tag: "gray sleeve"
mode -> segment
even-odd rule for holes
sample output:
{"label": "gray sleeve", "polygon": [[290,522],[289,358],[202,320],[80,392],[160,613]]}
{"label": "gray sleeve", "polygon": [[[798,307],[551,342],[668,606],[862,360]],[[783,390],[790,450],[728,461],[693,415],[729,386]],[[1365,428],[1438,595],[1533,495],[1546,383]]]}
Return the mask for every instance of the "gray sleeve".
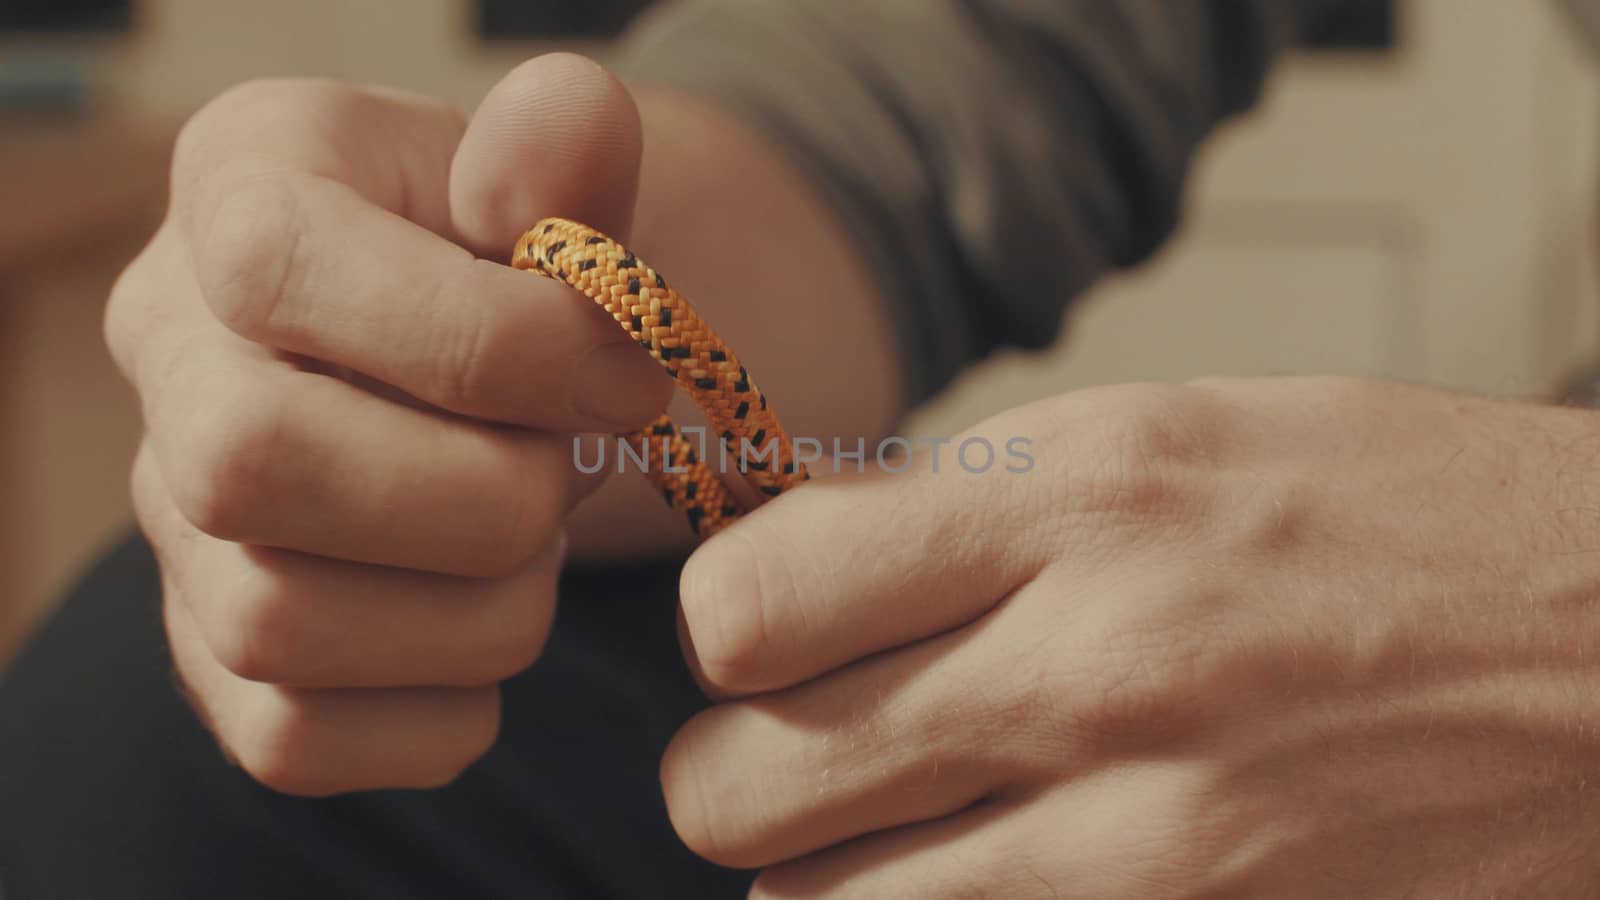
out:
{"label": "gray sleeve", "polygon": [[684,0],[646,17],[629,35],[619,65],[624,74],[707,96],[728,109],[785,152],[840,213],[876,275],[902,339],[913,403],[934,394],[968,364],[1003,346],[1041,348],[1056,339],[1067,302],[1107,270],[1147,258],[1174,229],[1186,172],[1197,145],[1221,120],[1252,105],[1270,61],[1321,0]]}
{"label": "gray sleeve", "polygon": [[1558,0],[1558,6],[1566,9],[1579,33],[1591,50],[1600,52],[1600,0]]}

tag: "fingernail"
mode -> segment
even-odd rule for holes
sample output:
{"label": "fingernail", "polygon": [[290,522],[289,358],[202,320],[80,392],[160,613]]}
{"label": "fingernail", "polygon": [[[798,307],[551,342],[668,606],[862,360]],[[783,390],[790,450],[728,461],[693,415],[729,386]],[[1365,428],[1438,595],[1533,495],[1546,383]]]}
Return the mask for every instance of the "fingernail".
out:
{"label": "fingernail", "polygon": [[663,411],[671,392],[671,383],[657,362],[635,344],[617,341],[597,347],[581,360],[577,368],[573,401],[576,412],[612,425],[621,430],[642,426]]}

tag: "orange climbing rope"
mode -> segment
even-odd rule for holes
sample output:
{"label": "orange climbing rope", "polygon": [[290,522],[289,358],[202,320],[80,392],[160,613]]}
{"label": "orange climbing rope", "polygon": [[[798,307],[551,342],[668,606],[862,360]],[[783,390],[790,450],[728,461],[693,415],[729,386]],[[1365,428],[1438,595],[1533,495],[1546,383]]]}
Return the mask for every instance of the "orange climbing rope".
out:
{"label": "orange climbing rope", "polygon": [[[511,265],[563,281],[591,298],[657,360],[705,413],[712,433],[720,437],[719,462],[725,459],[761,494],[773,497],[809,478],[803,464],[795,458],[795,447],[737,356],[657,271],[642,262],[624,246],[596,230],[568,219],[543,219],[517,241]],[[672,507],[683,511],[697,535],[707,538],[734,520],[742,511],[719,476],[665,414],[642,429],[621,436],[645,462],[645,472]]]}

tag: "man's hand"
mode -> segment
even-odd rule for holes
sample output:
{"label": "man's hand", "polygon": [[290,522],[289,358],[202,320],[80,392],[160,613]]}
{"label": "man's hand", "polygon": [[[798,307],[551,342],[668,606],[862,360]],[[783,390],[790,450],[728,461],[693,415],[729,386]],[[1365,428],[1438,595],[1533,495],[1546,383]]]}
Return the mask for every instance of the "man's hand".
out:
{"label": "man's hand", "polygon": [[422,99],[314,81],[262,82],[233,90],[196,116],[178,140],[171,212],[153,242],[122,278],[108,307],[107,336],[116,360],[141,394],[148,430],[132,479],[138,515],[163,564],[166,624],[179,674],[220,740],[253,776],[280,790],[306,794],[445,783],[490,746],[500,721],[496,684],[534,660],[551,622],[567,511],[598,482],[580,477],[571,461],[571,433],[636,427],[665,407],[672,385],[605,315],[563,286],[478,258],[504,260],[516,235],[541,215],[573,215],[626,238],[633,209],[641,155],[639,119],[627,91],[592,63],[569,55],[535,60],[509,75],[471,119]]}
{"label": "man's hand", "polygon": [[[964,471],[948,443],[935,473],[924,445],[908,474],[823,481],[779,499],[702,547],[682,577],[685,642],[703,683],[727,701],[690,721],[662,760],[663,789],[678,833],[701,855],[729,865],[766,868],[752,895],[764,898],[1017,897],[1142,898],[1568,898],[1600,895],[1600,822],[1592,795],[1600,772],[1600,424],[1591,413],[1493,402],[1416,388],[1352,380],[1290,379],[1099,389],[1031,405],[976,428],[1001,455],[984,475]],[[1030,438],[1031,470],[1003,453],[1012,437]],[[976,469],[985,457],[976,444],[965,458]]]}

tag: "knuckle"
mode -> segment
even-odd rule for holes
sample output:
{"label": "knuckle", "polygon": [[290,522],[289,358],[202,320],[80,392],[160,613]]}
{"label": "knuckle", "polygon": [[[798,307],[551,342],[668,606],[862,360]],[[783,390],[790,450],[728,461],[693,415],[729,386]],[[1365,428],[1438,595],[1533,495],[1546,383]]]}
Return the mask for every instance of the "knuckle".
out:
{"label": "knuckle", "polygon": [[698,552],[685,564],[680,581],[680,597],[689,636],[701,674],[711,685],[726,691],[742,692],[763,689],[760,679],[761,664],[773,644],[772,610],[792,607],[796,583],[783,554],[758,553],[754,540],[741,530],[729,530],[718,543],[706,545],[715,552]]}
{"label": "knuckle", "polygon": [[492,646],[480,650],[470,670],[460,683],[464,686],[486,686],[501,683],[525,671],[537,661],[542,652],[548,633],[547,626],[534,635],[524,631],[508,631],[504,633],[515,639],[504,639]]}
{"label": "knuckle", "polygon": [[184,456],[168,475],[172,500],[187,521],[202,532],[226,540],[247,540],[263,503],[272,502],[273,463],[282,441],[282,408],[269,397],[259,397],[255,403],[212,404],[193,414],[181,445]]}
{"label": "knuckle", "polygon": [[167,523],[159,511],[165,484],[159,472],[159,465],[156,461],[149,437],[145,436],[141,441],[129,470],[127,483],[132,512],[140,530],[149,540],[165,571],[170,564],[164,552],[168,543],[172,538],[171,529],[163,526]]}
{"label": "knuckle", "polygon": [[1158,461],[1146,452],[1148,445],[1142,435],[1129,434],[1129,425],[1108,425],[1105,441],[1088,454],[1070,489],[1076,502],[1072,504],[1076,512],[1140,518],[1159,513],[1168,502],[1171,484],[1168,473],[1157,465]]}
{"label": "knuckle", "polygon": [[[432,789],[448,787],[492,750],[498,740],[501,726],[500,694],[497,687],[483,687],[468,690],[454,689],[451,702],[457,706],[449,716],[449,740],[431,745],[428,752],[413,756],[403,767],[386,772],[381,783],[360,785],[364,788],[374,787],[416,789]],[[432,723],[436,731],[441,723]]]}
{"label": "knuckle", "polygon": [[429,753],[410,756],[398,767],[392,757],[362,759],[370,735],[343,731],[339,725],[329,721],[329,710],[318,708],[318,700],[301,692],[284,691],[255,711],[249,721],[240,724],[238,737],[219,737],[229,755],[251,778],[279,793],[309,797],[324,797],[352,791],[386,788],[427,789],[448,786],[491,749],[498,737],[500,718],[497,692],[491,689],[465,702],[472,704],[467,716],[451,716],[450,741],[431,746]]}
{"label": "knuckle", "polygon": [[[497,304],[479,304],[465,316],[456,316],[462,324],[458,327],[441,327],[432,330],[433,342],[426,352],[434,364],[427,368],[423,390],[430,401],[447,409],[466,412],[492,409],[495,398],[504,396],[509,389],[501,361],[523,358],[527,336],[502,319],[503,307]],[[432,284],[427,287],[442,300],[431,305],[442,310],[452,306],[441,298],[448,296],[472,296],[481,290],[480,285],[469,284]],[[489,262],[480,260],[474,263],[465,279],[470,282]]]}
{"label": "knuckle", "polygon": [[[297,186],[303,183],[294,172],[310,175],[321,168],[315,161],[326,152],[314,137],[321,122],[342,121],[364,94],[332,80],[297,78],[253,80],[226,90],[190,119],[179,133],[174,152],[174,209],[180,214],[190,240],[196,278],[215,315],[231,329],[250,339],[263,339],[297,269],[299,240],[304,221]],[[279,166],[262,164],[263,145],[275,148],[284,158]]]}
{"label": "knuckle", "polygon": [[[267,77],[247,80],[223,90],[200,108],[180,129],[175,144],[173,161],[175,174],[181,176],[207,168],[216,144],[223,143],[231,147],[243,137],[252,136],[264,128],[281,125],[285,114],[293,111],[314,110],[355,91],[333,79],[312,77]],[[174,177],[174,187],[181,187],[187,179]]]}
{"label": "knuckle", "polygon": [[1190,405],[1200,393],[1165,385],[1142,385],[1119,394],[1115,408],[1103,417],[1105,439],[1109,449],[1125,458],[1154,461],[1185,458],[1193,451],[1192,418]]}
{"label": "knuckle", "polygon": [[525,568],[562,525],[561,511],[550,497],[556,488],[547,489],[505,493],[498,518],[488,514],[474,544],[464,552],[465,574],[486,578],[509,578]]}
{"label": "knuckle", "polygon": [[673,738],[662,757],[660,779],[669,820],[680,839],[695,855],[721,865],[738,866],[743,862],[738,839],[728,834],[729,811],[743,807],[737,796],[722,796],[718,781],[707,773],[699,735],[709,727],[714,710],[692,718]]}
{"label": "knuckle", "polygon": [[140,273],[139,259],[137,259],[120,274],[109,293],[102,322],[102,336],[115,361],[124,372],[130,371],[132,367],[128,358],[133,342],[135,312],[133,308],[140,293],[134,285],[134,281]]}
{"label": "knuckle", "polygon": [[478,673],[469,678],[469,684],[487,685],[507,680],[532,666],[541,654],[548,639],[554,618],[556,587],[554,573],[542,578],[530,591],[524,583],[517,584],[514,606],[518,617],[497,630],[495,644],[482,649],[477,656]]}
{"label": "knuckle", "polygon": [[255,570],[238,578],[235,594],[220,603],[225,613],[214,625],[209,640],[212,654],[224,668],[245,680],[268,683],[290,683],[303,676],[303,660],[315,658],[299,604],[294,601],[275,576]]}
{"label": "knuckle", "polygon": [[200,107],[180,128],[174,143],[172,162],[174,191],[181,191],[188,182],[187,176],[203,169],[216,141],[224,139],[236,130],[240,121],[251,122],[249,113],[263,94],[269,92],[268,81],[252,80],[227,88]]}
{"label": "knuckle", "polygon": [[[490,579],[507,579],[526,573],[531,563],[564,539],[562,529],[572,501],[571,464],[560,441],[540,433],[510,433],[492,428],[467,426],[471,430],[461,433],[472,445],[464,450],[467,456],[482,461],[476,468],[457,472],[462,503],[471,506],[475,528],[463,535],[450,574]],[[507,490],[502,477],[513,477],[516,487]]]}
{"label": "knuckle", "polygon": [[1171,510],[1179,496],[1180,473],[1201,464],[1214,448],[1214,429],[1203,393],[1193,389],[1164,385],[1139,385],[1105,392],[1089,404],[1084,453],[1075,456],[1082,468],[1067,475],[1083,511],[1145,516]]}
{"label": "knuckle", "polygon": [[498,689],[489,688],[481,696],[482,700],[463,724],[457,724],[453,743],[442,751],[437,758],[420,772],[415,785],[407,785],[422,788],[436,788],[448,786],[491,751],[499,737],[501,721]]}
{"label": "knuckle", "polygon": [[350,787],[336,782],[330,775],[330,767],[325,765],[324,737],[314,733],[315,727],[300,701],[284,696],[267,705],[253,717],[243,734],[231,741],[224,738],[225,747],[238,765],[256,781],[277,792],[296,796],[319,797],[335,794]]}
{"label": "knuckle", "polygon": [[1239,560],[1264,559],[1305,547],[1315,541],[1320,528],[1316,513],[1317,505],[1310,500],[1308,487],[1294,478],[1262,476],[1236,492],[1240,496],[1232,503],[1228,516],[1216,523],[1218,543],[1228,558]]}
{"label": "knuckle", "polygon": [[242,744],[226,747],[236,764],[253,779],[265,787],[276,792],[293,796],[315,797],[328,796],[336,792],[332,786],[327,784],[306,766],[297,763],[294,753],[264,752],[249,745]]}
{"label": "knuckle", "polygon": [[212,189],[212,208],[194,263],[202,293],[215,318],[232,331],[250,340],[267,341],[274,335],[274,323],[295,278],[302,225],[294,184],[272,175],[226,180]]}
{"label": "knuckle", "polygon": [[250,777],[265,787],[282,794],[314,798],[331,796],[345,789],[334,783],[301,755],[292,751],[258,750],[247,747],[234,747],[230,750],[236,762]]}
{"label": "knuckle", "polygon": [[102,338],[118,368],[126,375],[131,376],[135,369],[135,352],[139,337],[150,318],[144,309],[157,281],[151,272],[155,241],[160,239],[160,234],[120,273],[109,291],[102,321]]}
{"label": "knuckle", "polygon": [[266,77],[248,79],[225,88],[204,104],[187,122],[179,135],[179,148],[184,149],[197,142],[203,141],[208,132],[230,119],[241,115],[252,118],[264,103],[274,102],[291,91],[299,79]]}

